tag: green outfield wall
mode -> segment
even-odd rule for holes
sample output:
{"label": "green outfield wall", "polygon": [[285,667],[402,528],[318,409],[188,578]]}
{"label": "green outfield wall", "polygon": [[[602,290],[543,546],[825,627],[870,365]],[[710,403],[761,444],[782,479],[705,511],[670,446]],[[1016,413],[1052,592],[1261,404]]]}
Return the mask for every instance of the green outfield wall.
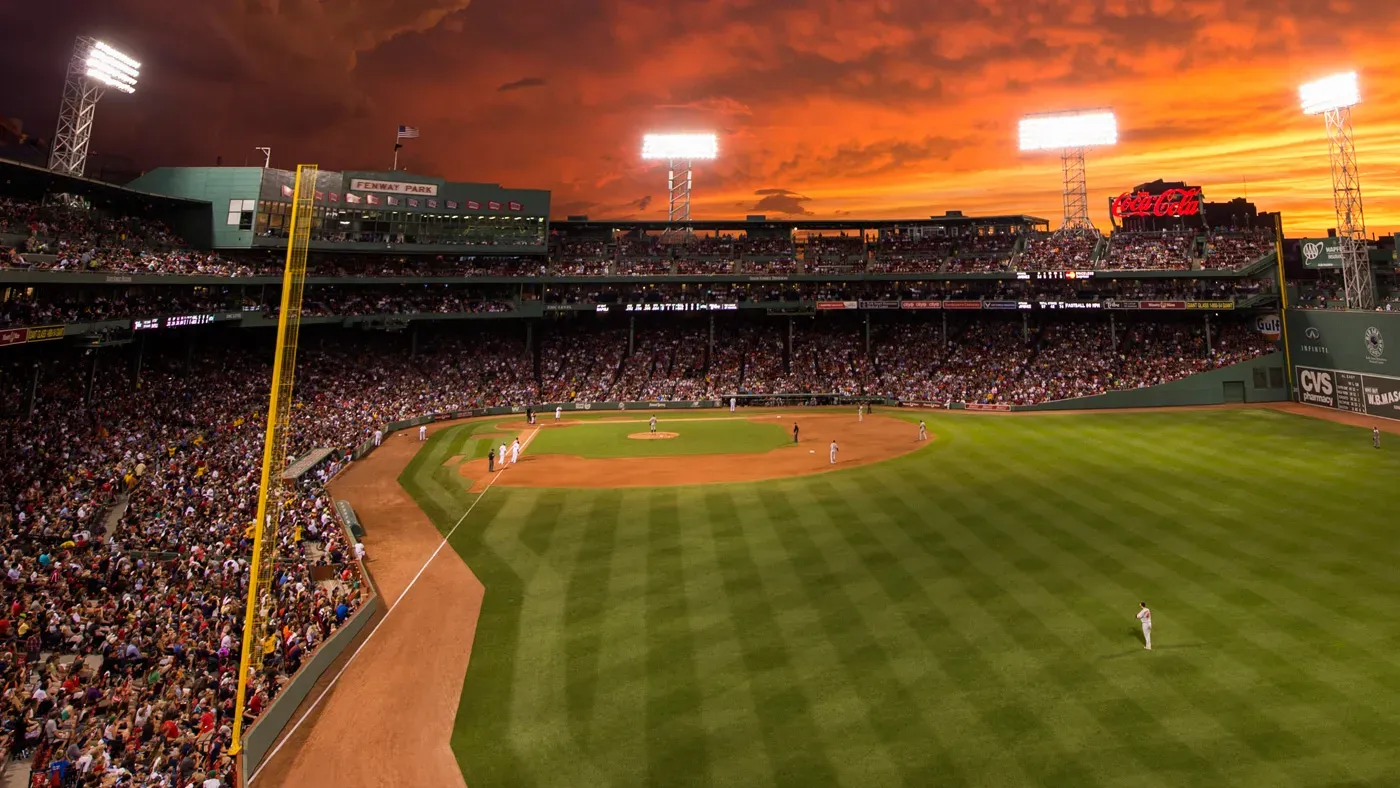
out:
{"label": "green outfield wall", "polygon": [[1043,411],[1118,408],[1148,408],[1288,401],[1284,355],[1278,352],[1255,359],[1157,386],[1111,392],[1100,395],[1013,408],[1018,411]]}
{"label": "green outfield wall", "polygon": [[1371,416],[1400,420],[1400,313],[1315,310],[1288,310],[1285,316],[1295,397],[1301,403]]}

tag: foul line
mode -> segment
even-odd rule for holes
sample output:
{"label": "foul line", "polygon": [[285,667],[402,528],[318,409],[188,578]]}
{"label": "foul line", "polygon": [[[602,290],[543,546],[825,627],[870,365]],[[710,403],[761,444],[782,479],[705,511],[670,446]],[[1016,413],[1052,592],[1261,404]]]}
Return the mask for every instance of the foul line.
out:
{"label": "foul line", "polygon": [[[504,468],[498,470],[478,496],[444,537],[401,593],[388,608],[384,615],[351,655],[338,672],[296,722],[280,739],[276,746],[264,757],[259,765],[248,778],[246,782],[250,785],[275,757],[343,676],[350,666],[383,626],[441,551],[445,548],[452,537],[503,472]],[[536,426],[520,445],[522,453],[540,430]]]}

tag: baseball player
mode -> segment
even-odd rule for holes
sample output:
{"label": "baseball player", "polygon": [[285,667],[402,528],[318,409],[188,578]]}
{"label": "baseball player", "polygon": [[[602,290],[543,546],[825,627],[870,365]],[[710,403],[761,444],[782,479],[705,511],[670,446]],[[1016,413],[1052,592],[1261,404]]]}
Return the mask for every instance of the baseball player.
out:
{"label": "baseball player", "polygon": [[794,422],[792,430],[793,436],[793,440],[795,444],[799,442],[799,429],[798,424]]}
{"label": "baseball player", "polygon": [[921,420],[918,424],[918,440],[923,441],[927,440],[927,433],[925,421]]}
{"label": "baseball player", "polygon": [[729,403],[729,412],[734,413],[736,409],[736,398],[731,396]]}
{"label": "baseball player", "polygon": [[511,465],[515,464],[518,462],[521,449],[520,441],[517,437],[513,442],[511,448]]}
{"label": "baseball player", "polygon": [[373,442],[376,447],[380,446],[382,442],[383,434],[382,430],[376,429],[373,434]]}
{"label": "baseball player", "polygon": [[863,422],[864,410],[864,405],[859,403],[858,408],[858,422]]}
{"label": "baseball player", "polygon": [[526,414],[527,416],[527,423],[531,425],[535,425],[535,414],[532,407],[527,406]]}
{"label": "baseball player", "polygon": [[838,446],[836,441],[834,440],[830,443],[829,456],[829,464],[835,464],[837,459]]}
{"label": "baseball player", "polygon": [[497,466],[503,471],[506,463],[507,445],[503,442],[499,447],[498,452]]}
{"label": "baseball player", "polygon": [[554,417],[556,423],[560,422],[562,415],[562,406],[556,406]]}
{"label": "baseball player", "polygon": [[487,457],[488,461],[488,473],[491,473],[495,471],[495,462],[496,452],[494,451],[488,451]]}
{"label": "baseball player", "polygon": [[1373,426],[1372,436],[1373,442],[1373,447],[1377,449],[1381,449],[1381,434],[1378,428]]}
{"label": "baseball player", "polygon": [[420,425],[418,432],[418,438],[420,442],[425,441],[427,436],[427,432],[426,425]]}
{"label": "baseball player", "polygon": [[657,431],[657,419],[655,415],[652,415],[650,419],[649,425],[649,429],[650,433],[655,434]]}
{"label": "baseball player", "polygon": [[1136,617],[1140,620],[1142,628],[1145,644],[1145,649],[1151,650],[1152,646],[1151,639],[1152,627],[1151,612],[1145,602],[1140,602],[1141,608]]}

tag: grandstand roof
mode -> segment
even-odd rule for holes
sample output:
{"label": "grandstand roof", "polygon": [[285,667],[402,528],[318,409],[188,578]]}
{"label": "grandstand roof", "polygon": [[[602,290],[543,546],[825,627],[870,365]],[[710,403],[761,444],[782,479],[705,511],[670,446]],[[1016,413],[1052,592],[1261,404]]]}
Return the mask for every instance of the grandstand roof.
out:
{"label": "grandstand roof", "polygon": [[[1048,225],[1048,220],[1030,215],[1018,214],[987,216],[966,216],[957,211],[945,215],[923,219],[770,219],[765,216],[753,216],[743,219],[690,221],[687,226],[696,231],[713,231],[759,229],[824,230],[851,230],[890,229],[900,227],[956,227]],[[586,217],[571,217],[565,221],[555,220],[551,222],[551,227],[565,232],[608,229],[629,229],[660,232],[673,227],[668,221],[641,221],[635,220],[593,219]]]}
{"label": "grandstand roof", "polygon": [[66,193],[82,196],[95,206],[131,209],[138,206],[176,207],[207,206],[207,202],[144,192],[93,179],[60,174],[36,165],[0,158],[0,182],[4,183],[6,193],[37,199],[51,193]]}

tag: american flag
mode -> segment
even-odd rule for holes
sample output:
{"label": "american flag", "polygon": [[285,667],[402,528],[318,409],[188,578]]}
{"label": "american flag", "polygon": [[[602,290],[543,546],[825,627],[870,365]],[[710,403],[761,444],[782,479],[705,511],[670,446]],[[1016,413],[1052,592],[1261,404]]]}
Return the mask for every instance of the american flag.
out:
{"label": "american flag", "polygon": [[400,125],[397,131],[397,139],[412,139],[420,137],[419,129],[415,127]]}

